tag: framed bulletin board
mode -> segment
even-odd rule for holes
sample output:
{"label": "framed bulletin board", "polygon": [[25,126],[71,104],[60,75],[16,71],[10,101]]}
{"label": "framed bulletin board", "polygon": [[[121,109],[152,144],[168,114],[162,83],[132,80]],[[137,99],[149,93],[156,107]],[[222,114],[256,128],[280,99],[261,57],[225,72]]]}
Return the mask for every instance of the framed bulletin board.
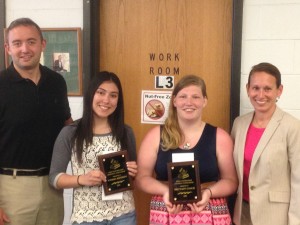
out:
{"label": "framed bulletin board", "polygon": [[[61,74],[64,78],[66,82],[69,96],[82,96],[82,63],[81,32],[81,28],[42,28],[43,37],[46,41],[46,47],[41,57],[40,62],[43,65]],[[11,61],[9,56],[6,52],[6,66],[8,67]]]}

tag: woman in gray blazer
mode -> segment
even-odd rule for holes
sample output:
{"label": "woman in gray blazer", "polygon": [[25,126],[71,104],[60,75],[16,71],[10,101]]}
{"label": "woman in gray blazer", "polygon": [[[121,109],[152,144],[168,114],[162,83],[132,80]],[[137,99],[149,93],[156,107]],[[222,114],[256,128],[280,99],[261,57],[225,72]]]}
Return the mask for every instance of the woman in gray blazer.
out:
{"label": "woman in gray blazer", "polygon": [[234,221],[236,225],[293,225],[300,224],[300,129],[300,121],[277,107],[276,103],[281,95],[283,89],[280,71],[273,65],[269,63],[262,63],[253,66],[248,78],[248,82],[246,86],[248,96],[255,111],[242,116],[235,119],[232,131],[232,136],[234,140],[234,158],[239,180],[238,196],[236,201],[234,215]]}

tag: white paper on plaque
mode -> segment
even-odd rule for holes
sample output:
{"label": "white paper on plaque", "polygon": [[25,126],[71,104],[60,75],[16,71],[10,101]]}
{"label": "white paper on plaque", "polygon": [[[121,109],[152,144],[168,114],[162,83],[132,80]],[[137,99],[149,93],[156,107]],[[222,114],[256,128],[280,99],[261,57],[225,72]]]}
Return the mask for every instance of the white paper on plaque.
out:
{"label": "white paper on plaque", "polygon": [[194,161],[194,153],[172,153],[172,162],[181,162]]}
{"label": "white paper on plaque", "polygon": [[107,195],[105,195],[104,189],[102,185],[101,189],[102,187],[102,200],[106,201],[111,200],[122,200],[123,198],[123,193],[121,192],[113,194]]}

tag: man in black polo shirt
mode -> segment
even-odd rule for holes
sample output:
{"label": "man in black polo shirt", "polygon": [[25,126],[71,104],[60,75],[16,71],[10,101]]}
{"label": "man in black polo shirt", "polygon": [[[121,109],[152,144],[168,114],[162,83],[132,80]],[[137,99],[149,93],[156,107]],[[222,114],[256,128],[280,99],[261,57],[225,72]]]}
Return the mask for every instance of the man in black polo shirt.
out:
{"label": "man in black polo shirt", "polygon": [[11,225],[61,225],[63,221],[63,195],[50,187],[48,180],[48,176],[54,142],[62,127],[72,121],[67,95],[66,83],[61,75],[39,64],[41,54],[46,46],[46,42],[38,25],[28,18],[21,18],[12,22],[6,31],[5,49],[12,59],[12,63],[7,69],[0,72],[0,225],[7,221]]}

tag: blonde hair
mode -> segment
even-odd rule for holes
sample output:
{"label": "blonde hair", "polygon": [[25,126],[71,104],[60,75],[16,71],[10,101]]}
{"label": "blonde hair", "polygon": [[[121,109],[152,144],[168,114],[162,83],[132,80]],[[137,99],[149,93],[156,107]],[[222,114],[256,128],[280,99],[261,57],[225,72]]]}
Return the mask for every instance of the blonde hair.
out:
{"label": "blonde hair", "polygon": [[195,75],[186,75],[179,80],[174,89],[172,93],[172,96],[170,101],[169,108],[168,116],[163,127],[161,137],[162,141],[161,145],[164,151],[165,150],[166,151],[172,149],[178,148],[184,137],[183,138],[183,133],[179,125],[177,114],[177,110],[173,103],[174,99],[179,92],[180,91],[184,88],[193,85],[200,87],[202,94],[206,99],[207,97],[206,86],[204,80],[201,78]]}

